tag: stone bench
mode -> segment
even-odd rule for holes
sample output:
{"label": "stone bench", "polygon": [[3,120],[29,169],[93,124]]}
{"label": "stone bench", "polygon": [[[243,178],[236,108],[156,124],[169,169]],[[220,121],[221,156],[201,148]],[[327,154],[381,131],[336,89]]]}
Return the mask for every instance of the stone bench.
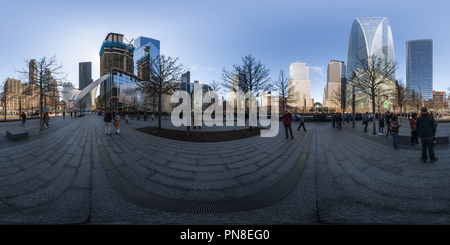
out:
{"label": "stone bench", "polygon": [[7,130],[6,133],[6,135],[9,139],[14,140],[18,140],[28,138],[28,132],[24,131],[15,131]]}
{"label": "stone bench", "polygon": [[[449,135],[438,128],[435,135],[436,143],[439,144],[449,144]],[[399,133],[398,137],[397,142],[402,143],[410,143],[411,141],[411,132],[409,129],[408,131],[404,130],[400,130]],[[420,142],[420,137],[419,139],[419,144]]]}

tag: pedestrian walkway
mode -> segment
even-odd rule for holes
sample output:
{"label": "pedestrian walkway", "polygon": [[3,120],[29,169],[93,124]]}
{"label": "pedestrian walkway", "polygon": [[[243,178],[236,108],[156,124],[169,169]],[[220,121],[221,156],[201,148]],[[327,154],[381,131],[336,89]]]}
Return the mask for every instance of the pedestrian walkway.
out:
{"label": "pedestrian walkway", "polygon": [[[284,127],[280,124],[279,134],[273,138],[254,137],[230,142],[205,143],[179,142],[146,134],[133,129],[150,125],[151,121],[132,120],[127,124],[122,121],[120,134],[106,135],[102,116],[88,115],[80,118],[52,118],[50,127],[42,132],[34,124],[25,125],[32,133],[26,140],[14,142],[5,140],[3,135],[0,142],[0,224],[69,224],[78,223],[101,224],[316,224],[320,223],[343,224],[449,224],[450,220],[448,203],[450,198],[450,147],[438,144],[435,151],[440,160],[433,164],[420,162],[420,150],[410,147],[395,151],[392,147],[392,139],[366,133],[361,125],[344,124],[341,130],[333,128],[329,122],[312,122],[304,124],[308,131],[297,131],[298,123],[293,124],[294,139],[285,139]],[[8,122],[0,125],[0,131],[16,126]]]}

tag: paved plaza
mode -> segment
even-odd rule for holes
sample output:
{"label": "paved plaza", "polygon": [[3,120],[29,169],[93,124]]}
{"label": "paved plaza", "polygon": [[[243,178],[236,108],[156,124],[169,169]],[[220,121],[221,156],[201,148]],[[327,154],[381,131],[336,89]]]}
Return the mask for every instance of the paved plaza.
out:
{"label": "paved plaza", "polygon": [[[341,130],[332,127],[330,122],[309,122],[305,124],[307,131],[297,130],[298,122],[293,122],[294,139],[287,139],[281,121],[278,136],[271,138],[253,137],[235,141],[215,143],[197,143],[176,141],[149,135],[136,130],[138,128],[157,125],[156,120],[130,120],[128,124],[121,120],[121,134],[106,135],[102,116],[90,115],[75,118],[51,117],[49,127],[39,132],[39,119],[28,120],[25,127],[18,122],[0,122],[0,224],[183,224],[187,225],[228,224],[450,224],[450,144],[438,144],[434,150],[439,160],[434,163],[420,161],[422,146],[399,142],[400,150],[394,150],[391,138],[371,134],[371,123],[366,134],[360,121],[343,125]],[[6,130],[28,131],[28,139],[13,141],[6,137]],[[436,130],[450,136],[450,123],[440,123]],[[243,127],[203,127],[201,131],[238,129]],[[401,134],[408,135],[408,119],[402,119]],[[162,121],[163,128],[175,128],[168,119]]]}

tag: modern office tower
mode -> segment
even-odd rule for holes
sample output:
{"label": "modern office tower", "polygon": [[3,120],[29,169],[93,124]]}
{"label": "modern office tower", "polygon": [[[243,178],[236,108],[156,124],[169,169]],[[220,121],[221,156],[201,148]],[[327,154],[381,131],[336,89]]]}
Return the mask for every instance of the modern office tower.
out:
{"label": "modern office tower", "polygon": [[346,86],[346,67],[343,61],[331,60],[328,65],[327,70],[327,84],[324,89],[323,101],[322,105],[325,107],[332,108],[336,110],[339,105],[335,102],[336,98],[335,91],[337,91],[341,88],[340,94],[345,95],[345,89],[341,89],[347,87]]}
{"label": "modern office tower", "polygon": [[92,82],[92,63],[90,62],[80,62],[79,65],[79,90],[82,90]]}
{"label": "modern office tower", "polygon": [[[124,35],[115,33],[109,33],[104,40],[100,50],[100,76],[110,73],[112,76],[100,84],[100,95],[99,108],[105,110],[114,110],[119,108],[119,89],[120,85],[114,81],[118,81],[118,76],[125,74],[130,77],[134,77],[134,54],[135,48],[132,43],[124,43]],[[112,73],[116,70],[116,74]]]}
{"label": "modern office tower", "polygon": [[433,106],[434,109],[440,109],[445,107],[448,106],[446,97],[446,93],[442,91],[437,91],[433,90],[432,94]]}
{"label": "modern office tower", "polygon": [[[395,61],[393,39],[391,27],[387,18],[383,17],[357,17],[353,22],[349,40],[347,66],[347,75],[349,79],[355,70],[361,67],[357,58],[369,60],[371,56],[381,57],[385,63],[394,63]],[[388,79],[395,82],[395,73]]]}
{"label": "modern office tower", "polygon": [[[433,40],[429,39],[424,40],[414,40],[406,42],[406,85],[408,86],[416,93],[420,96],[420,91],[421,90],[422,95],[424,100],[427,101],[433,98]],[[419,84],[421,89],[419,90]]]}
{"label": "modern office tower", "polygon": [[31,59],[29,63],[29,84],[37,84],[37,63],[35,59]]}
{"label": "modern office tower", "polygon": [[291,63],[290,68],[290,78],[292,79],[288,86],[291,92],[288,96],[290,101],[287,106],[294,112],[304,112],[308,108],[312,108],[314,104],[314,100],[311,97],[311,82],[309,79],[309,66],[307,63],[298,61],[300,62]]}
{"label": "modern office tower", "polygon": [[134,60],[135,74],[143,80],[147,80],[148,76],[150,60],[156,59],[160,53],[160,41],[155,39],[140,36],[134,41],[134,45],[136,48],[134,52]]}

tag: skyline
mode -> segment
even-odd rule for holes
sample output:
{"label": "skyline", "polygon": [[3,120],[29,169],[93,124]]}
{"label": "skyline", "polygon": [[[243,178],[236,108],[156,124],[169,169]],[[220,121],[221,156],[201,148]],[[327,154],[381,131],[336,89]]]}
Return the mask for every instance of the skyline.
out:
{"label": "skyline", "polygon": [[[445,59],[450,50],[448,43],[450,36],[448,32],[443,31],[449,21],[445,19],[445,10],[450,7],[449,3],[430,2],[425,6],[418,1],[404,1],[392,3],[380,0],[374,7],[371,3],[355,4],[361,1],[316,1],[312,3],[304,1],[243,1],[211,2],[199,0],[186,2],[180,1],[152,2],[136,1],[126,4],[122,1],[98,1],[94,2],[84,1],[46,1],[38,3],[31,1],[24,1],[19,4],[13,2],[0,4],[5,13],[0,17],[0,27],[3,37],[0,41],[0,53],[4,58],[0,66],[0,79],[12,78],[20,79],[19,74],[13,70],[25,67],[24,59],[36,59],[55,55],[59,62],[64,63],[64,71],[68,72],[68,81],[78,88],[78,68],[80,62],[92,62],[92,79],[97,80],[100,76],[99,53],[102,42],[109,32],[122,33],[128,41],[143,36],[159,40],[161,44],[161,54],[179,57],[179,61],[191,72],[191,81],[197,80],[201,83],[210,84],[212,80],[221,81],[222,68],[229,70],[233,64],[240,64],[242,57],[250,54],[270,69],[270,76],[276,81],[281,68],[288,74],[290,64],[299,61],[305,62],[310,66],[311,96],[315,102],[322,102],[323,91],[327,80],[327,65],[332,60],[340,60],[347,64],[348,43],[352,24],[355,18],[367,16],[386,17],[392,28],[395,58],[400,68],[396,71],[396,79],[406,83],[406,41],[423,39],[433,39],[433,90],[448,92],[450,72],[446,67]],[[100,10],[118,4],[129,6],[129,11],[119,11],[114,19],[108,19]]]}

